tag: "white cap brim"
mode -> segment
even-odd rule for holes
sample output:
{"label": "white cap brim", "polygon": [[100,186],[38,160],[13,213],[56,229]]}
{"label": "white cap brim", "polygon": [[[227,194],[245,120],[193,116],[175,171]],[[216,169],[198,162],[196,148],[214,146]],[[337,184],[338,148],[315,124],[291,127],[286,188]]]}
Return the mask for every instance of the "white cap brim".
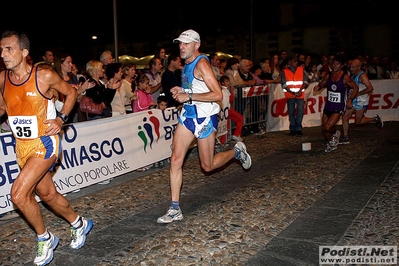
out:
{"label": "white cap brim", "polygon": [[173,40],[173,43],[181,42],[186,43],[195,42],[199,42],[197,41],[189,38],[183,37],[182,36]]}

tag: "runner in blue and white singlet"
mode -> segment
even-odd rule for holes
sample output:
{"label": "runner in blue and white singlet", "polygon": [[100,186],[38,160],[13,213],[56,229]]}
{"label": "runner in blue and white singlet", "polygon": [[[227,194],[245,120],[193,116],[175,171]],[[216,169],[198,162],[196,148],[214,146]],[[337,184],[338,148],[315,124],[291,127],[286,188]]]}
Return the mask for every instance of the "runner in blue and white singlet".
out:
{"label": "runner in blue and white singlet", "polygon": [[[208,136],[213,132],[217,131],[218,121],[218,114],[220,110],[220,106],[215,102],[208,102],[192,101],[192,103],[185,102],[184,104],[178,121],[191,131],[198,138],[204,138]],[[185,65],[182,74],[182,87],[185,93],[205,93],[210,91],[203,80],[197,79],[194,75],[194,70],[199,60],[202,58],[209,59],[204,55],[200,55],[193,61]]]}
{"label": "runner in blue and white singlet", "polygon": [[[353,102],[353,106],[355,110],[360,110],[364,108],[366,110],[367,110],[369,101],[369,95],[368,93],[366,94],[361,94],[354,98]],[[367,86],[364,84],[360,82],[359,77],[365,72],[361,71],[358,74],[354,75],[351,76],[355,83],[358,85],[359,89],[359,93],[367,89]]]}
{"label": "runner in blue and white singlet", "polygon": [[359,59],[355,58],[352,62],[350,66],[350,71],[352,79],[358,87],[358,94],[352,93],[348,96],[352,99],[353,109],[346,109],[344,115],[342,116],[342,120],[343,136],[339,143],[340,144],[349,144],[349,120],[351,119],[353,112],[355,115],[355,126],[363,125],[371,123],[375,123],[379,129],[383,127],[383,122],[381,116],[377,114],[373,117],[366,116],[367,111],[369,103],[369,95],[374,91],[373,86],[370,81],[366,73],[362,72],[362,63]]}
{"label": "runner in blue and white singlet", "polygon": [[171,204],[166,213],[157,219],[157,223],[169,223],[183,219],[183,215],[180,207],[180,197],[183,180],[183,166],[188,150],[192,147],[194,139],[196,141],[201,168],[206,172],[210,172],[223,166],[232,159],[236,159],[240,161],[244,169],[249,169],[252,163],[250,155],[246,152],[246,146],[242,141],[237,141],[233,149],[226,150],[215,154],[215,143],[220,109],[219,102],[223,100],[223,95],[221,87],[213,71],[209,62],[208,57],[199,52],[199,48],[201,43],[199,34],[193,30],[187,30],[180,34],[180,36],[173,41],[179,43],[180,57],[185,63],[182,75],[182,85],[171,88],[172,97],[178,102],[183,104],[183,105],[173,137],[170,171]]}

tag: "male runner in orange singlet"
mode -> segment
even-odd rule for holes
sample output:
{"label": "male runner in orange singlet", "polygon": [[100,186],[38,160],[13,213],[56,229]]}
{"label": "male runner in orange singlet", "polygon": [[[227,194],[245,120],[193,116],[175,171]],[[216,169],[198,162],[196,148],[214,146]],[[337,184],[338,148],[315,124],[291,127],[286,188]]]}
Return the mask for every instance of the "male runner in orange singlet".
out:
{"label": "male runner in orange singlet", "polygon": [[[29,40],[25,34],[12,31],[6,31],[1,35],[0,46],[1,56],[7,69],[0,73],[0,116],[7,114],[10,127],[16,140],[16,155],[18,164],[21,168],[19,175],[14,181],[11,191],[11,200],[33,228],[37,235],[37,255],[34,261],[34,265],[46,265],[53,259],[53,250],[58,246],[58,237],[48,231],[44,223],[40,207],[35,198],[35,193],[56,214],[62,217],[71,224],[72,241],[70,247],[76,250],[84,245],[86,237],[93,225],[92,220],[81,217],[73,211],[67,199],[57,191],[53,182],[51,173],[60,153],[60,131],[76,101],[77,92],[55,72],[48,65],[44,64],[33,66],[27,63],[26,59],[29,53],[30,45]],[[54,90],[66,96],[65,102],[62,111],[57,114],[52,98]]]}

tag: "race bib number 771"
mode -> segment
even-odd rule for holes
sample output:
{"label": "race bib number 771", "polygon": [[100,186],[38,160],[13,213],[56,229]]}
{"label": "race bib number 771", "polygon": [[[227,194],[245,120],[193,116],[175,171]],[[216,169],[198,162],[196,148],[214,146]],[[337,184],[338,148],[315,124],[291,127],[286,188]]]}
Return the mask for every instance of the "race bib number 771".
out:
{"label": "race bib number 771", "polygon": [[329,101],[335,103],[341,103],[341,94],[336,92],[328,91],[328,95],[327,96]]}

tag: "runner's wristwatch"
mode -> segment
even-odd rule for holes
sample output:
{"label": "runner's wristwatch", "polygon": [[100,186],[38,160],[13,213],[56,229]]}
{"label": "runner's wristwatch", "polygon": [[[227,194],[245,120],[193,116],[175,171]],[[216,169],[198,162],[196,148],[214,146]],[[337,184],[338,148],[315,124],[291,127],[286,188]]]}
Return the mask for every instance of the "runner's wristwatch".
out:
{"label": "runner's wristwatch", "polygon": [[56,116],[60,117],[63,122],[66,123],[68,119],[68,116],[66,114],[62,113],[58,113],[58,115]]}

